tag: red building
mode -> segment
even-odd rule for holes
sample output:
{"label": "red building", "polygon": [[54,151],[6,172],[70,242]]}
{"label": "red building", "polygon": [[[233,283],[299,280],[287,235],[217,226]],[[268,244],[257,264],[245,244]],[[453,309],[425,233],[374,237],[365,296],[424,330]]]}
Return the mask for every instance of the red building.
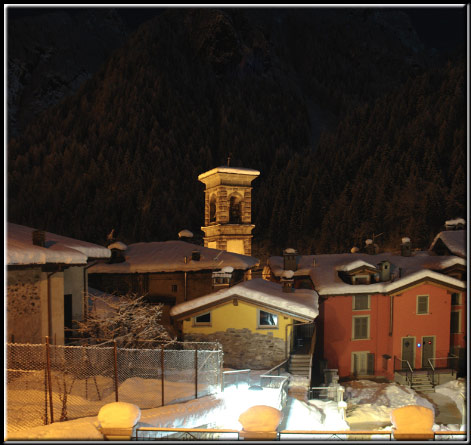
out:
{"label": "red building", "polygon": [[268,263],[271,279],[278,281],[284,270],[293,269],[295,287],[306,287],[309,281],[319,295],[319,316],[317,320],[317,347],[315,359],[324,362],[325,367],[338,369],[339,377],[383,376],[393,381],[397,375],[395,371],[450,367],[450,356],[463,357],[466,344],[466,306],[465,259],[455,256],[441,256],[432,251],[412,252],[404,242],[401,254],[381,253],[357,253],[326,255],[296,256],[295,263],[288,257],[271,257]]}

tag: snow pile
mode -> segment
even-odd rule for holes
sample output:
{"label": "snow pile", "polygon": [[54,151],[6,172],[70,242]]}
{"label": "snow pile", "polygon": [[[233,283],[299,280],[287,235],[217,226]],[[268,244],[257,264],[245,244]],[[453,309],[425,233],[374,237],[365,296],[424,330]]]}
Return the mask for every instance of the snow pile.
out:
{"label": "snow pile", "polygon": [[276,429],[280,423],[283,417],[283,413],[279,409],[264,405],[256,405],[243,412],[239,417],[239,421],[242,425],[244,431],[257,431],[261,432],[270,431],[276,431]]}
{"label": "snow pile", "polygon": [[111,249],[115,249],[119,250],[124,251],[127,249],[127,245],[120,241],[117,241],[107,246],[107,248],[111,250]]}
{"label": "snow pile", "polygon": [[347,420],[350,424],[355,423],[374,423],[386,425],[391,423],[390,417],[392,410],[409,405],[417,405],[429,408],[434,412],[434,407],[429,401],[419,395],[410,388],[393,383],[378,383],[366,380],[357,380],[344,385],[350,389],[351,398],[348,400],[347,415]]}
{"label": "snow pile", "polygon": [[442,394],[449,397],[454,400],[463,417],[465,411],[465,407],[466,387],[464,379],[456,379],[458,380],[453,380],[435,387],[435,392]]}
{"label": "snow pile", "polygon": [[141,410],[135,405],[124,402],[114,402],[105,405],[101,408],[98,414],[98,420],[102,428],[132,428],[139,420],[141,416]]}
{"label": "snow pile", "polygon": [[347,423],[343,419],[336,402],[331,401],[311,400],[307,403],[291,397],[289,397],[287,407],[288,412],[284,428],[286,430],[333,430],[337,431],[350,429]]}

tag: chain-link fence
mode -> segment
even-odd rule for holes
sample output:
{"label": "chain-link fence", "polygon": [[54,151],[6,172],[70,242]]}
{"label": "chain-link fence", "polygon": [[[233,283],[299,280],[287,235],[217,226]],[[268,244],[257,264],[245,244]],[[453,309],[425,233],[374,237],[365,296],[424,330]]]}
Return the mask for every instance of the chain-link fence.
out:
{"label": "chain-link fence", "polygon": [[11,432],[59,421],[97,415],[101,407],[110,402],[121,401],[135,404],[142,409],[153,408],[216,393],[220,390],[222,382],[222,349],[219,343],[183,343],[173,342],[169,344],[152,345],[148,348],[136,349],[119,348],[115,343],[98,346],[72,346],[7,344],[6,354],[7,372],[7,430]]}

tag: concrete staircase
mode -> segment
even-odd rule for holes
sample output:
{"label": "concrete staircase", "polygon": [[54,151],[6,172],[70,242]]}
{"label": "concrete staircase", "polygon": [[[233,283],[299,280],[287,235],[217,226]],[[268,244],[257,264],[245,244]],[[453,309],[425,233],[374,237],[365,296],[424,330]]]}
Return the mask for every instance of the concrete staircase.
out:
{"label": "concrete staircase", "polygon": [[289,367],[289,373],[296,376],[309,377],[310,361],[310,355],[306,354],[292,354],[290,358]]}
{"label": "concrete staircase", "polygon": [[425,393],[430,393],[435,392],[433,384],[431,383],[429,378],[427,374],[423,374],[415,373],[412,376],[412,383],[411,388],[415,391]]}

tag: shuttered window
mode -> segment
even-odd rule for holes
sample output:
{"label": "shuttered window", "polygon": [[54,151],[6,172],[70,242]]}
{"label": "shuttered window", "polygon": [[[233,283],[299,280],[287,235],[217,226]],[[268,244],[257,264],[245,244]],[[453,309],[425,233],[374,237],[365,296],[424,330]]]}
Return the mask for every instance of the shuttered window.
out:
{"label": "shuttered window", "polygon": [[362,317],[355,316],[354,318],[353,316],[353,339],[357,340],[360,339],[368,339],[369,335],[369,318],[368,316]]}
{"label": "shuttered window", "polygon": [[427,296],[417,296],[417,314],[428,314],[429,312],[429,297]]}
{"label": "shuttered window", "polygon": [[353,297],[354,301],[354,310],[366,310],[370,309],[369,302],[370,300],[369,295],[356,295]]}
{"label": "shuttered window", "polygon": [[352,352],[352,371],[355,376],[368,375],[374,375],[375,371],[375,354],[364,351],[360,352]]}

